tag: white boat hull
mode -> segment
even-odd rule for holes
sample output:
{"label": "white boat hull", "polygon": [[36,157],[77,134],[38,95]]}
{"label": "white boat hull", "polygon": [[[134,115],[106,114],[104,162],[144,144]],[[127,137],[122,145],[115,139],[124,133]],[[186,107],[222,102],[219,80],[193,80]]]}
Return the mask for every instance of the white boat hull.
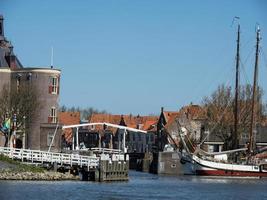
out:
{"label": "white boat hull", "polygon": [[185,171],[192,172],[187,174],[191,174],[207,176],[230,176],[251,177],[267,177],[267,170],[263,168],[263,165],[253,165],[235,164],[218,162],[205,160],[198,157],[194,155],[193,154],[190,162],[187,158],[187,162],[184,162],[184,165]]}

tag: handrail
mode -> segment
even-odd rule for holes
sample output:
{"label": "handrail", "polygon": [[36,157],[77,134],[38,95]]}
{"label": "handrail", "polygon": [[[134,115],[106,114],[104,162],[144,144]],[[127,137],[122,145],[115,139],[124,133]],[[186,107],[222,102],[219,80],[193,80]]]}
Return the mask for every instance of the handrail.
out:
{"label": "handrail", "polygon": [[73,166],[74,165],[78,165],[82,167],[85,166],[89,168],[92,167],[98,167],[99,165],[99,158],[95,156],[86,156],[75,154],[55,153],[36,150],[21,149],[5,147],[0,147],[0,154],[2,154],[7,156],[13,159],[18,159],[22,161],[38,162],[42,163],[46,162],[51,163],[57,163],[63,165],[69,165]]}
{"label": "handrail", "polygon": [[91,148],[92,151],[95,152],[112,153],[121,153],[122,151],[118,149],[114,149],[104,148]]}

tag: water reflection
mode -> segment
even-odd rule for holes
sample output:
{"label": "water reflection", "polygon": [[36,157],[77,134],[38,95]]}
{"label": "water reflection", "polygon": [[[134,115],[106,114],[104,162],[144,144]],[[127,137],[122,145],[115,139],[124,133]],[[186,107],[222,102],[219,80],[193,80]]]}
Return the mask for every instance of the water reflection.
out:
{"label": "water reflection", "polygon": [[267,179],[226,179],[205,177],[187,176],[169,177],[171,176],[159,176],[151,174],[135,172],[130,172],[130,180],[127,182],[118,182],[100,183],[90,182],[68,181],[55,181],[51,182],[45,181],[0,181],[0,200],[27,199],[42,199],[47,200],[54,199],[58,200],[69,199],[99,199],[103,200],[108,199],[140,199],[144,200],[149,199],[188,199],[213,199],[217,198],[224,199],[267,199],[267,195],[265,191],[267,184]]}

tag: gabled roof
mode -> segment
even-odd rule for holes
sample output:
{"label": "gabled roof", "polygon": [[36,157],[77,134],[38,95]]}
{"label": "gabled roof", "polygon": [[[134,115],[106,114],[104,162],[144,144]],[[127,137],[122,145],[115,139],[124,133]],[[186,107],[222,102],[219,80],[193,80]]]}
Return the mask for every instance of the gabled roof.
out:
{"label": "gabled roof", "polygon": [[180,117],[181,113],[179,112],[175,112],[177,113],[174,113],[169,117],[166,125],[165,126],[166,130],[167,129],[174,123],[175,123],[175,120]]}
{"label": "gabled roof", "polygon": [[149,120],[145,121],[142,129],[147,131],[154,132],[158,129],[156,129],[158,119],[153,119],[155,120]]}
{"label": "gabled roof", "polygon": [[[23,68],[23,67],[19,60],[13,52],[13,47],[10,41],[8,41],[5,37],[3,31],[1,36],[0,34],[0,68],[9,68],[14,69]],[[3,17],[4,16],[0,15],[0,20],[3,24]],[[4,26],[4,24],[1,25]],[[2,32],[4,29],[3,27],[3,29]]]}
{"label": "gabled roof", "polygon": [[163,112],[164,116],[165,120],[166,118],[166,123],[164,127],[167,130],[172,127],[173,124],[177,122],[174,121],[177,119],[196,120],[201,120],[206,119],[206,111],[201,106],[197,105],[191,105],[185,106],[181,108],[179,112],[173,111],[175,112],[165,111]]}
{"label": "gabled roof", "polygon": [[180,113],[177,111],[163,111],[163,114],[166,121],[168,124],[169,119],[173,117],[174,116],[178,115]]}
{"label": "gabled roof", "polygon": [[190,104],[190,105],[182,107],[180,110],[180,112],[186,115],[188,119],[197,120],[205,119],[207,118],[206,111],[205,109],[198,105],[194,105]]}

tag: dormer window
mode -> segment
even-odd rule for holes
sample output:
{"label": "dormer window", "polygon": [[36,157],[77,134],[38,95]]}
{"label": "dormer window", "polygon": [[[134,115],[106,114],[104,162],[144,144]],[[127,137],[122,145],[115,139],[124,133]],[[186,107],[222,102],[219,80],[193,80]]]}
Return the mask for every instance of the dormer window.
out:
{"label": "dormer window", "polygon": [[59,94],[59,78],[57,77],[50,77],[49,92],[51,94]]}

